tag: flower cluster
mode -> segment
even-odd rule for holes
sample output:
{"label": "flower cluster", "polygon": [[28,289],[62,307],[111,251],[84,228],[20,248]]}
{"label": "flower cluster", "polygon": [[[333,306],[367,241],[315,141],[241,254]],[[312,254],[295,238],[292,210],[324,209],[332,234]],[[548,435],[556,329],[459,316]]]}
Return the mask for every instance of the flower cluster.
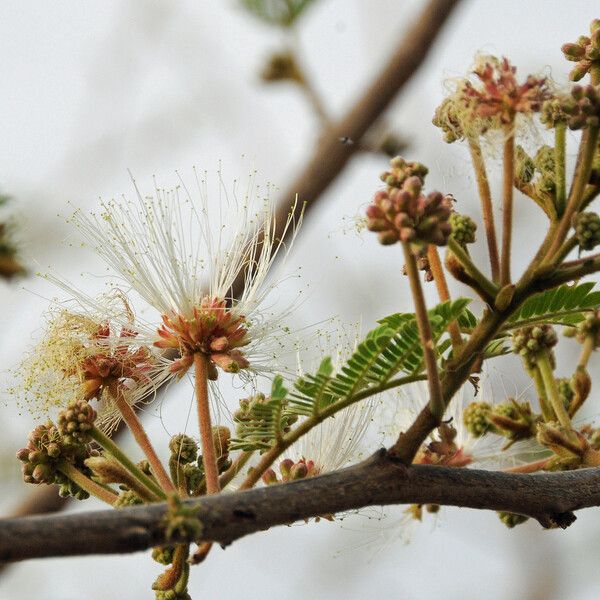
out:
{"label": "flower cluster", "polygon": [[160,338],[154,345],[164,349],[169,348],[177,350],[182,356],[171,364],[170,370],[181,377],[193,363],[195,353],[201,353],[210,359],[211,371],[208,378],[216,379],[218,375],[217,366],[226,372],[233,373],[248,367],[250,363],[239,349],[249,343],[248,332],[245,326],[245,317],[228,309],[226,301],[222,299],[205,297],[200,302],[199,306],[193,308],[193,317],[189,318],[179,315],[175,318],[163,314],[163,325],[157,330]]}
{"label": "flower cluster", "polygon": [[594,212],[589,211],[576,214],[573,219],[573,225],[580,250],[591,250],[600,244],[600,216]]}
{"label": "flower cluster", "polygon": [[578,81],[584,77],[593,67],[600,65],[600,19],[594,19],[590,25],[590,36],[580,36],[576,43],[567,43],[562,46],[562,51],[566,59],[576,63],[569,75],[570,79],[574,81]]}
{"label": "flower cluster", "polygon": [[452,228],[449,221],[452,210],[451,197],[444,197],[440,192],[432,192],[425,196],[422,192],[422,180],[416,176],[411,176],[404,181],[401,188],[391,188],[377,192],[372,202],[367,209],[367,226],[370,231],[377,232],[380,243],[387,245],[393,244],[399,241],[410,244],[420,255],[424,252],[428,244],[442,246],[446,245]]}
{"label": "flower cluster", "polygon": [[584,86],[576,85],[571,88],[571,96],[566,98],[563,102],[562,109],[569,117],[567,122],[570,129],[576,130],[588,127],[598,127],[600,124],[600,92],[598,87],[591,85]]}
{"label": "flower cluster", "polygon": [[516,114],[521,113],[528,114],[540,111],[543,103],[550,95],[545,77],[528,76],[524,83],[519,83],[516,77],[516,69],[506,58],[498,59],[491,56],[487,56],[480,59],[474,70],[478,83],[467,81],[464,87],[464,94],[473,101],[473,109],[480,117],[497,119],[503,125],[511,124]]}
{"label": "flower cluster", "polygon": [[554,329],[551,325],[545,324],[527,326],[516,330],[513,336],[513,351],[522,357],[527,367],[531,368],[535,366],[539,355],[543,353],[548,353],[553,363],[552,348],[558,343],[558,339]]}

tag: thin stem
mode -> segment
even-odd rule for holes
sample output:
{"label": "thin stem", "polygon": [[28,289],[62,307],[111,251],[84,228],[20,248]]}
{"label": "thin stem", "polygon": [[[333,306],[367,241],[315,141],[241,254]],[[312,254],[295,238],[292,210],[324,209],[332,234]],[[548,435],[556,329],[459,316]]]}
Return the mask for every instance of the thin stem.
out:
{"label": "thin stem", "polygon": [[566,203],[566,123],[562,122],[558,122],[555,126],[555,146],[554,150],[555,162],[555,170],[556,190],[555,205],[558,216],[561,217],[565,209]]}
{"label": "thin stem", "polygon": [[537,359],[537,364],[552,407],[560,424],[567,428],[571,429],[571,422],[567,411],[560,397],[557,383],[553,373],[549,358],[547,353],[541,353]]}
{"label": "thin stem", "polygon": [[596,63],[592,64],[591,68],[590,69],[590,76],[592,85],[596,86],[600,85],[600,64]]}
{"label": "thin stem", "polygon": [[[430,268],[437,290],[441,302],[445,302],[451,299],[449,290],[443,267],[440,258],[437,246],[433,245],[428,245],[428,259]],[[458,324],[455,320],[449,324],[448,328],[453,348],[456,350],[462,343],[462,338]]]}
{"label": "thin stem", "polygon": [[595,349],[595,340],[593,336],[589,335],[585,339],[582,346],[582,350],[580,356],[578,364],[578,368],[585,369],[593,352]]}
{"label": "thin stem", "polygon": [[578,243],[577,236],[573,235],[564,242],[557,253],[555,259],[557,264],[562,263],[572,250],[577,247]]}
{"label": "thin stem", "polygon": [[468,273],[477,283],[480,286],[481,290],[493,300],[499,291],[496,285],[492,282],[478,269],[462,246],[451,237],[448,239],[448,247],[460,262]]}
{"label": "thin stem", "polygon": [[194,356],[195,374],[195,389],[202,450],[202,457],[205,474],[207,494],[219,493],[219,479],[216,455],[214,445],[209,402],[208,391],[208,372],[207,357],[198,351]]}
{"label": "thin stem", "polygon": [[137,478],[144,487],[148,489],[149,493],[158,500],[163,500],[167,498],[166,494],[154,480],[147,475],[107,436],[97,428],[95,426],[90,432],[91,437],[107,452],[128,470],[133,476]]}
{"label": "thin stem", "polygon": [[429,398],[429,404],[432,414],[440,418],[443,416],[445,407],[442,398],[442,393],[433,339],[432,332],[415,256],[408,243],[404,242],[402,244],[406,265],[407,274],[409,279],[415,310],[415,314],[421,342],[423,347],[423,355],[428,378]]}
{"label": "thin stem", "polygon": [[476,177],[480,199],[485,232],[487,241],[492,280],[497,283],[499,279],[499,260],[498,249],[490,188],[485,165],[480,145],[475,138],[469,137],[468,142],[473,166]]}
{"label": "thin stem", "polygon": [[151,469],[161,488],[166,492],[172,492],[176,490],[151,443],[149,438],[139,418],[124,396],[121,387],[117,386],[113,394],[114,401],[130,431],[149,462]]}
{"label": "thin stem", "polygon": [[62,462],[58,464],[58,470],[80,487],[87,492],[112,506],[115,502],[118,496],[114,491],[109,491],[109,489],[93,481],[71,464],[67,462]]}
{"label": "thin stem", "polygon": [[532,369],[532,374],[542,413],[545,422],[555,421],[556,417],[552,408],[548,403],[548,398],[541,372],[537,366]]}
{"label": "thin stem", "polygon": [[503,218],[502,241],[500,272],[500,282],[501,288],[511,283],[511,267],[510,265],[511,257],[513,219],[513,197],[514,163],[514,122],[511,122],[505,129],[506,138],[504,143],[503,160]]}
{"label": "thin stem", "polygon": [[573,217],[579,210],[583,201],[584,192],[588,181],[597,145],[599,129],[598,127],[588,127],[584,132],[582,137],[578,163],[568,200],[567,205],[556,232],[554,239],[547,256],[549,261],[553,261],[561,246],[570,228]]}
{"label": "thin stem", "polygon": [[219,482],[221,489],[225,488],[235,477],[242,469],[247,463],[254,453],[253,451],[244,451],[234,460],[229,468],[223,473],[220,475]]}
{"label": "thin stem", "polygon": [[544,469],[552,457],[543,459],[533,462],[508,468],[502,469],[502,472],[509,473],[533,473]]}

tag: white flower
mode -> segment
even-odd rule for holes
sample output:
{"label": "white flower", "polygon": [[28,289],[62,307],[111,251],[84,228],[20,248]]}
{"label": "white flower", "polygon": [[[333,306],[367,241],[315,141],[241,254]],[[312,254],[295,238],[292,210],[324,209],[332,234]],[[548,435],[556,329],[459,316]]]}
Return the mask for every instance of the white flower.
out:
{"label": "white flower", "polygon": [[[496,470],[513,467],[533,460],[548,452],[533,438],[515,442],[507,448],[507,441],[505,437],[489,433],[481,437],[474,437],[468,430],[463,420],[463,412],[466,406],[474,400],[487,402],[493,405],[499,403],[495,398],[489,378],[483,376],[479,394],[474,399],[474,388],[467,382],[454,396],[443,418],[456,432],[453,442],[458,449],[455,466],[464,466],[492,470]],[[386,415],[385,437],[388,444],[393,443],[401,432],[409,428],[428,401],[428,390],[426,382],[418,382],[399,388],[396,413]],[[434,431],[430,437],[430,441],[436,441],[436,435]],[[504,396],[501,401],[507,400]]]}
{"label": "white flower", "polygon": [[14,373],[18,383],[8,390],[22,403],[28,404],[33,412],[48,412],[52,407],[65,408],[72,399],[82,398],[99,400],[97,426],[109,432],[119,423],[120,413],[113,402],[114,386],[119,386],[124,397],[131,406],[151,399],[157,388],[170,376],[165,361],[158,350],[138,340],[149,335],[148,326],[135,319],[126,297],[122,291],[115,289],[111,293],[93,299],[80,292],[74,300],[54,304],[48,313],[47,327],[41,340],[26,356]]}
{"label": "white flower", "polygon": [[[271,335],[281,328],[283,320],[292,310],[274,311],[265,305],[267,298],[279,282],[265,282],[278,253],[288,254],[302,219],[294,222],[295,204],[282,230],[277,231],[272,202],[268,197],[257,200],[257,190],[252,177],[242,198],[238,198],[236,188],[230,198],[219,174],[218,195],[210,202],[207,182],[194,171],[196,185],[193,195],[180,177],[180,185],[170,191],[156,187],[153,195],[144,197],[135,183],[136,199],[104,202],[100,214],[85,215],[77,210],[72,219],[84,238],[119,276],[161,314],[163,324],[150,341],[159,347],[176,349],[182,357],[172,363],[171,370],[181,377],[192,364],[194,354],[200,352],[210,358],[211,379],[217,378],[216,366],[228,372],[273,370],[273,361],[278,353],[278,341]],[[282,239],[291,228],[289,247],[283,244]],[[233,287],[241,285],[239,295],[235,299]]]}
{"label": "white flower", "polygon": [[[310,464],[309,472],[314,475],[337,470],[359,461],[372,449],[369,445],[369,433],[378,400],[375,396],[353,404],[329,417],[300,438],[290,449],[289,455],[293,456]],[[336,321],[335,332],[321,332],[315,342],[320,351],[320,355],[331,355],[337,371],[356,348],[361,338],[359,334],[360,324],[352,326],[352,332],[348,332],[342,324]],[[299,364],[298,375],[303,375],[303,369]]]}

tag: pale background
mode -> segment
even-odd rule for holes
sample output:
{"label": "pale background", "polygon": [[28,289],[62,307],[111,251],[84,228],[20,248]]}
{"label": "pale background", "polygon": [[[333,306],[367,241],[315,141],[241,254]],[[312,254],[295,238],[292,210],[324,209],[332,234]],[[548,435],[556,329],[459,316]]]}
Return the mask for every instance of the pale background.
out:
{"label": "pale background", "polygon": [[[279,47],[284,36],[247,15],[233,0],[208,0],[204,2],[25,2],[3,1],[0,6],[0,189],[14,196],[26,257],[34,271],[51,269],[72,280],[98,266],[90,255],[68,245],[71,231],[60,216],[71,213],[68,203],[92,209],[102,197],[131,192],[127,169],[149,190],[153,173],[165,185],[175,184],[175,168],[187,173],[193,165],[214,170],[221,159],[226,177],[244,176],[253,165],[264,179],[286,188],[312,150],[318,128],[313,115],[293,86],[261,86],[256,73],[270,51]],[[597,510],[583,511],[567,532],[545,532],[532,522],[508,532],[493,513],[451,509],[408,529],[396,526],[403,510],[388,508],[382,521],[374,510],[338,523],[279,528],[238,542],[224,552],[217,549],[206,564],[193,570],[190,587],[193,598],[433,599],[598,598],[600,516]],[[476,202],[464,150],[444,144],[429,120],[443,92],[442,80],[465,72],[477,50],[509,55],[521,73],[547,71],[563,82],[570,65],[561,58],[560,45],[586,32],[590,19],[600,16],[597,2],[584,0],[470,1],[459,8],[424,66],[388,113],[391,124],[411,143],[407,155],[431,166],[428,185],[455,194],[463,211],[473,213]],[[311,291],[297,319],[300,326],[336,314],[348,322],[362,319],[365,329],[387,313],[410,308],[407,282],[399,275],[400,253],[378,246],[371,236],[353,233],[351,221],[367,203],[386,160],[380,156],[360,155],[329,190],[297,243],[291,263],[303,266],[303,282]],[[423,2],[383,0],[320,0],[298,24],[300,56],[332,114],[341,116],[386,58]],[[140,555],[37,561],[18,565],[0,577],[0,599],[151,598],[149,587],[161,567]],[[44,309],[56,291],[34,277],[13,285],[0,284],[0,365],[10,369],[39,333]],[[0,415],[3,431],[0,441],[3,509],[7,509],[29,490],[20,482],[19,465],[12,457],[34,422],[7,398]],[[515,266],[522,265],[544,222],[524,198],[517,207]],[[189,408],[189,388],[183,386],[162,405],[162,418],[150,410],[147,421],[153,434],[166,440],[163,423],[177,428]],[[516,360],[505,361],[506,381],[520,391],[526,387]],[[92,501],[71,505],[70,510],[86,510],[98,506]]]}

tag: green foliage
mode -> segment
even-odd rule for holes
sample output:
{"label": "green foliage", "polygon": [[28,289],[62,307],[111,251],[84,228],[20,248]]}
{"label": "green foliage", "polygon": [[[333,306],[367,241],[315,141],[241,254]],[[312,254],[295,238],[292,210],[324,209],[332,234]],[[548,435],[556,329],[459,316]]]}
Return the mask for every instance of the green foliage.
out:
{"label": "green foliage", "polygon": [[[271,447],[276,440],[281,439],[289,425],[291,416],[319,417],[326,408],[342,401],[347,405],[347,400],[356,397],[356,402],[387,383],[397,374],[416,375],[424,371],[422,347],[414,313],[399,313],[380,319],[378,327],[369,332],[349,359],[334,374],[334,368],[330,357],[324,357],[316,372],[299,377],[294,384],[294,389],[288,392],[280,375],[274,379],[270,398],[252,405],[250,417],[238,423],[237,437],[231,441],[230,449],[255,450],[265,450]],[[451,322],[459,318],[465,310],[470,300],[462,298],[442,303],[429,311],[433,339],[440,357],[446,345],[442,337]]]}
{"label": "green foliage", "polygon": [[265,397],[264,402],[257,402],[252,405],[249,418],[238,424],[237,437],[230,440],[229,449],[249,451],[254,450],[265,450],[270,448],[275,440],[281,439],[284,430],[289,420],[284,413],[284,409],[287,405],[286,397],[288,393],[281,376],[276,376],[273,381],[270,399]]}
{"label": "green foliage", "polygon": [[[307,416],[318,414],[325,407],[345,398],[349,398],[363,391],[386,384],[397,374],[416,375],[423,371],[423,351],[414,313],[399,313],[380,319],[378,327],[369,332],[353,354],[339,370],[337,374],[332,375],[333,369],[330,359],[325,359],[315,374],[308,374],[298,379],[290,396],[288,410]],[[437,345],[438,355],[445,346],[443,342],[438,344],[449,324],[460,316],[470,301],[462,298],[452,302],[445,302],[429,311],[433,340]]]}
{"label": "green foliage", "polygon": [[519,310],[510,317],[504,329],[514,329],[537,323],[544,323],[556,325],[572,326],[583,320],[586,312],[600,307],[600,291],[593,291],[596,282],[586,282],[578,285],[562,285],[556,288],[536,294],[523,303]]}
{"label": "green foliage", "polygon": [[242,5],[249,11],[262,20],[270,24],[285,27],[289,27],[293,25],[297,19],[314,0],[241,0]]}

